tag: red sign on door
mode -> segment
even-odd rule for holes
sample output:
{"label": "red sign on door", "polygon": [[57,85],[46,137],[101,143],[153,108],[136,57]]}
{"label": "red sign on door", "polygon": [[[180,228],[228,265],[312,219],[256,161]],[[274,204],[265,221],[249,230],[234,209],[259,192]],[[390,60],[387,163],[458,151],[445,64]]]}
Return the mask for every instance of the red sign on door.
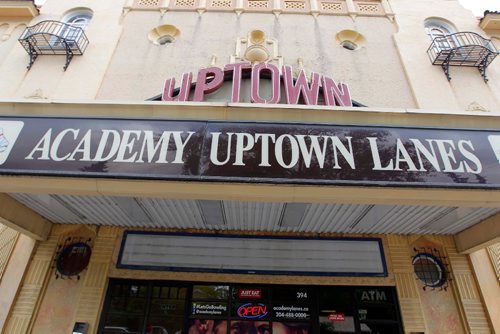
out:
{"label": "red sign on door", "polygon": [[332,313],[328,315],[328,319],[331,321],[345,321],[345,315],[342,313]]}

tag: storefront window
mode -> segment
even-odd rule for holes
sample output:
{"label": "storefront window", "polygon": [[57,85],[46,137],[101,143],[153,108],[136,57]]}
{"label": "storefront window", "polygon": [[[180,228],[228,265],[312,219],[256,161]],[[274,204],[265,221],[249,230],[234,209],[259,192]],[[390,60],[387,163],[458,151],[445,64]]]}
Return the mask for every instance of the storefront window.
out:
{"label": "storefront window", "polygon": [[194,285],[193,290],[193,299],[205,299],[224,300],[228,298],[229,292],[229,286],[225,285]]}
{"label": "storefront window", "polygon": [[229,314],[229,285],[193,285],[192,296],[190,307],[190,316],[188,334],[228,334],[228,325],[227,318]]}
{"label": "storefront window", "polygon": [[382,334],[401,333],[397,300],[393,289],[380,287],[328,287],[322,291],[319,298],[320,302],[319,316],[320,334],[349,333],[369,333],[373,334],[378,333]]}
{"label": "storefront window", "polygon": [[252,321],[232,320],[230,328],[230,334],[270,334],[271,332],[270,327],[270,323],[266,321]]}
{"label": "storefront window", "polygon": [[320,334],[352,333],[356,333],[354,314],[354,308],[352,294],[351,290],[346,287],[332,287],[323,289],[319,297],[319,320]]}
{"label": "storefront window", "polygon": [[355,292],[358,314],[358,318],[361,324],[362,331],[375,334],[386,334],[399,333],[397,302],[393,290],[385,288],[356,288]]}
{"label": "storefront window", "polygon": [[110,286],[109,307],[106,313],[105,325],[104,325],[102,333],[105,334],[128,333],[138,334],[142,332],[143,323],[145,314],[145,309],[147,298],[147,284],[121,283]]}
{"label": "storefront window", "polygon": [[185,318],[185,308],[187,292],[188,287],[160,283],[156,284],[146,281],[142,282],[119,281],[111,281],[105,306],[105,311],[101,319],[100,334],[181,334],[183,330]]}
{"label": "storefront window", "polygon": [[260,285],[200,284],[159,282],[149,282],[141,283],[116,280],[111,282],[99,331],[100,334],[130,333],[137,334],[289,334],[382,333],[386,334],[402,333],[394,288],[378,287],[322,287],[300,286]]}
{"label": "storefront window", "polygon": [[184,325],[185,305],[185,301],[187,288],[183,287],[167,286],[153,286],[149,312],[147,319],[146,334],[181,334]]}
{"label": "storefront window", "polygon": [[310,323],[298,322],[273,322],[272,329],[272,333],[275,334],[307,334],[311,333],[310,327]]}

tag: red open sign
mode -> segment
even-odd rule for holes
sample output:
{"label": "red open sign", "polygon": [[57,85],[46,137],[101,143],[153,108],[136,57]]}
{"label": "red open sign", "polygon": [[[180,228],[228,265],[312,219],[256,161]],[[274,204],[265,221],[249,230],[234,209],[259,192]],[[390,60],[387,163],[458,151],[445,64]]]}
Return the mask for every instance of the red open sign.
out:
{"label": "red open sign", "polygon": [[267,308],[267,306],[263,304],[255,304],[249,303],[240,306],[237,311],[237,315],[242,318],[252,319],[265,317],[268,313]]}

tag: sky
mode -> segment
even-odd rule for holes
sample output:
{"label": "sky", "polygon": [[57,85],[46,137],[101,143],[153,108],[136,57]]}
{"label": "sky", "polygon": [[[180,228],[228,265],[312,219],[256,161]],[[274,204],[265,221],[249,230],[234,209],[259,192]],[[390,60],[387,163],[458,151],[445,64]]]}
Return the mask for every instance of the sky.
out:
{"label": "sky", "polygon": [[496,11],[500,11],[500,0],[459,0],[460,3],[466,8],[472,10],[475,15],[478,16],[482,17],[484,13],[485,10]]}

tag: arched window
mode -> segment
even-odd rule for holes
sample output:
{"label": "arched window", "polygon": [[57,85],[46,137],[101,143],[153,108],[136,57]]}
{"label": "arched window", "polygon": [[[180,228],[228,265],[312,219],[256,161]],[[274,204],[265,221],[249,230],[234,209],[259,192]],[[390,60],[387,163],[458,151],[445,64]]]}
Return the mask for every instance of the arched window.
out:
{"label": "arched window", "polygon": [[82,9],[80,10],[76,10],[69,13],[63,18],[63,22],[64,22],[71,25],[75,27],[78,27],[84,30],[86,29],[92,18],[93,14],[91,10],[87,9]]}
{"label": "arched window", "polygon": [[66,39],[68,43],[72,43],[78,41],[81,35],[86,29],[92,19],[93,13],[90,9],[77,9],[79,10],[74,10],[65,15],[62,21],[69,26],[65,26],[62,32],[62,36]]}
{"label": "arched window", "polygon": [[449,49],[457,47],[458,41],[450,35],[456,33],[456,29],[449,23],[441,19],[432,18],[425,20],[424,24],[426,32],[429,37],[432,41],[436,41],[435,46],[442,50],[445,49]]}

